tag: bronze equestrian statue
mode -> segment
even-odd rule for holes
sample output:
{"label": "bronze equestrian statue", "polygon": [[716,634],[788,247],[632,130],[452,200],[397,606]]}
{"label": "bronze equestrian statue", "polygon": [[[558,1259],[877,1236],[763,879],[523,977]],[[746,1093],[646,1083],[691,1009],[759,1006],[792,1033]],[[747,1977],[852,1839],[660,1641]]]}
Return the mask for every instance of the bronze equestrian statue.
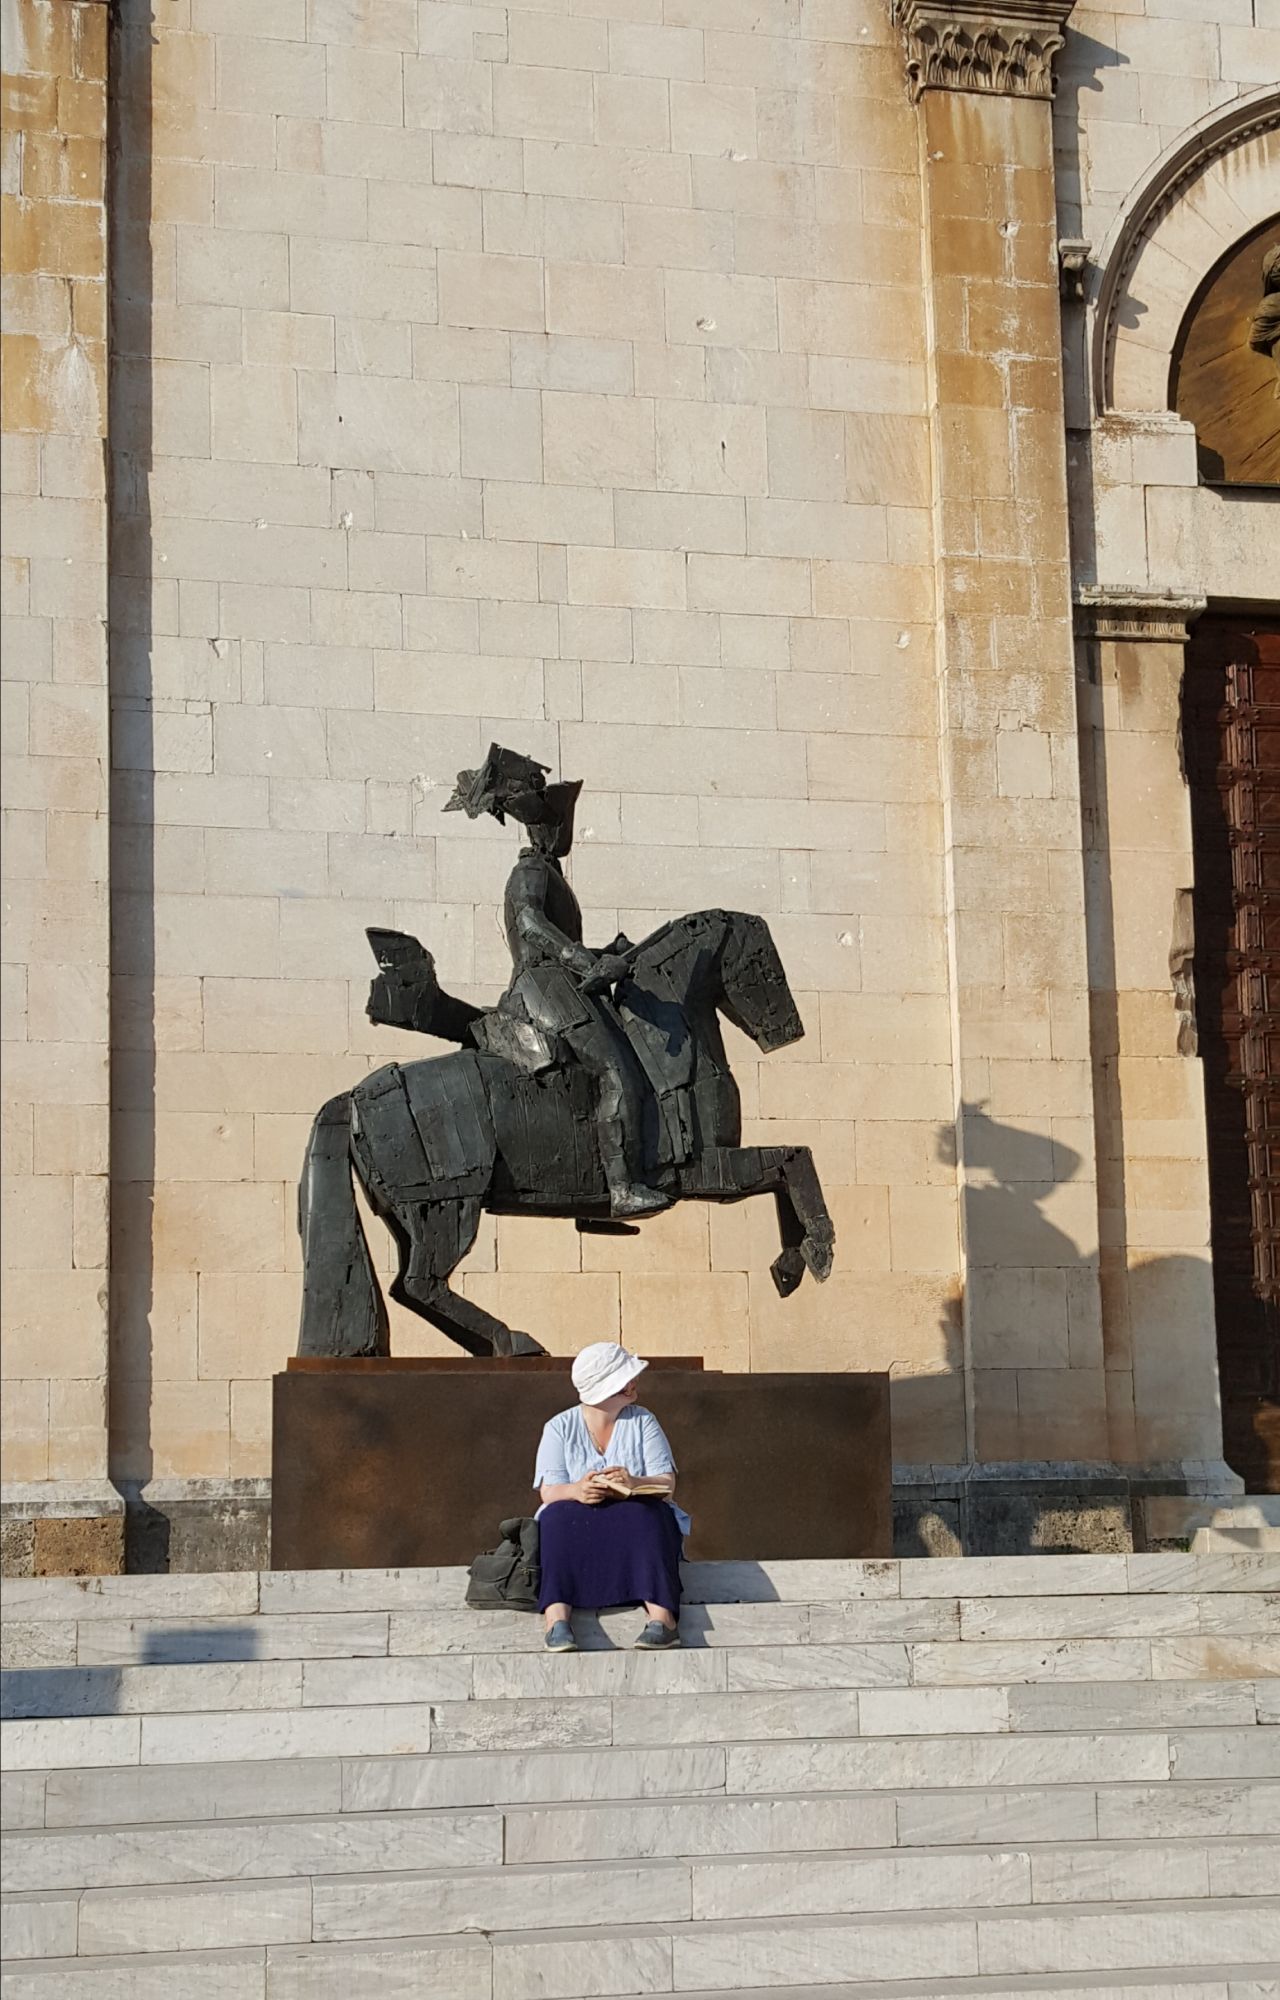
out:
{"label": "bronze equestrian statue", "polygon": [[776,1200],[783,1248],[771,1268],[779,1293],[789,1295],[807,1270],[822,1281],[833,1266],[834,1231],[808,1148],[741,1146],[740,1098],[724,1053],[721,1014],[767,1051],[796,1042],[804,1032],[768,927],[760,917],[714,910],[677,918],[637,945],[620,935],[602,952],[584,945],[580,908],[560,864],[570,849],[578,784],[547,784],[545,766],[494,744],[480,770],[462,772],[446,809],[518,820],[530,834],[507,883],[503,913],[514,975],[495,1009],[481,1010],[442,991],[425,947],[398,932],[368,932],[380,968],[369,995],[369,1018],[457,1042],[458,1052],[381,1068],[322,1107],[310,1134],[298,1196],[304,1282],[299,1354],[310,1356],[386,1356],[389,1325],[352,1189],[352,1174],[396,1241],[400,1265],[390,1293],[476,1356],[538,1354],[542,1346],[452,1290],[448,1280],[473,1242],[482,1212],[573,1216],[580,1229],[635,1233],[632,1221],[680,1199],[733,1201],[768,1192]]}

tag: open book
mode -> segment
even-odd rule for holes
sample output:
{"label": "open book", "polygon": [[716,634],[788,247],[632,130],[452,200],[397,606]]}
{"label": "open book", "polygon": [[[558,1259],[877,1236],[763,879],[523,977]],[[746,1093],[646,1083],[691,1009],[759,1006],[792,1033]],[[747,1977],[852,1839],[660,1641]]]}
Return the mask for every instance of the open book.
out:
{"label": "open book", "polygon": [[670,1491],[669,1480],[663,1477],[639,1478],[632,1481],[629,1485],[620,1480],[601,1475],[596,1476],[612,1492],[622,1497],[667,1497]]}

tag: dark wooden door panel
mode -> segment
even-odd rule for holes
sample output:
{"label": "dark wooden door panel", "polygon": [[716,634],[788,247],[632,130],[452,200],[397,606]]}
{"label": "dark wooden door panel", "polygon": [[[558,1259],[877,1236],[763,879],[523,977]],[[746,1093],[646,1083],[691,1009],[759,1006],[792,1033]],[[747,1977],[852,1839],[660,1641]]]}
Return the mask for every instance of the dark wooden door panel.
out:
{"label": "dark wooden door panel", "polygon": [[1274,620],[1206,618],[1196,627],[1189,653],[1184,705],[1184,745],[1191,788],[1195,853],[1196,997],[1199,1044],[1205,1075],[1215,1300],[1226,1456],[1252,1491],[1280,1491],[1280,624]]}

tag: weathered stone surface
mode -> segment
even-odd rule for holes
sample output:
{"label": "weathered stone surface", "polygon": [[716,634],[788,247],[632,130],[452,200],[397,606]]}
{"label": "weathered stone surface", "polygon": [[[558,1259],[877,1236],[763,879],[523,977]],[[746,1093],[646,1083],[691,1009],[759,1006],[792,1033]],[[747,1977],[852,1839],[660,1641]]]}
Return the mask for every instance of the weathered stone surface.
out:
{"label": "weathered stone surface", "polygon": [[11,1582],[6,1593],[10,1616],[37,1621],[145,1618],[167,1617],[177,1622],[186,1616],[245,1616],[257,1612],[259,1601],[258,1576],[252,1572],[193,1576],[44,1579]]}
{"label": "weathered stone surface", "polygon": [[499,1934],[493,1941],[493,1992],[504,2000],[539,2000],[539,1996],[558,1991],[579,1994],[586,2000],[630,1992],[661,1992],[671,1990],[673,1945],[670,1935],[634,1932],[608,1935],[604,1953],[593,1952],[589,1933],[568,1934],[553,1940],[528,1935],[518,1938]]}
{"label": "weathered stone surface", "polygon": [[506,1857],[508,1861],[565,1861],[594,1858],[606,1853],[621,1858],[651,1858],[663,1855],[722,1854],[892,1846],[895,1827],[893,1801],[873,1798],[813,1800],[722,1799],[575,1808],[571,1811],[528,1809],[506,1813]]}
{"label": "weathered stone surface", "polygon": [[129,1947],[160,1951],[182,1951],[223,1946],[307,1940],[311,1933],[311,1889],[306,1881],[265,1881],[180,1886],[150,1886],[145,1889],[87,1889],[79,1899],[80,1949],[85,1954],[109,1954]]}
{"label": "weathered stone surface", "polygon": [[693,1918],[737,1922],[770,1915],[826,1915],[919,1908],[961,1908],[1026,1902],[1030,1896],[1031,1870],[1027,1855],[1013,1851],[995,1854],[950,1854],[933,1856],[926,1871],[914,1855],[828,1857],[821,1854],[736,1861],[723,1859],[693,1863]]}
{"label": "weathered stone surface", "polygon": [[1037,1685],[1011,1688],[1009,1696],[1011,1725],[1015,1730],[1046,1731],[1059,1728],[1076,1731],[1091,1728],[1156,1728],[1247,1725],[1256,1713],[1252,1688],[1242,1683],[1182,1683],[1118,1685],[1111,1684]]}
{"label": "weathered stone surface", "polygon": [[179,1977],[183,1993],[195,2000],[265,2000],[265,1969],[262,1948],[243,1951],[215,1951],[205,1954],[157,1954],[117,1956],[90,1966],[77,1959],[59,1959],[13,1968],[6,1976],[17,2000],[51,2000],[61,1990],[73,1990],[85,2000],[168,2000]]}
{"label": "weathered stone surface", "polygon": [[1024,1790],[1013,1787],[996,1791],[928,1792],[904,1795],[897,1802],[899,1845],[998,1845],[1047,1840],[1092,1840],[1096,1835],[1098,1812],[1095,1792],[1086,1785]]}
{"label": "weathered stone surface", "polygon": [[498,1654],[465,1663],[473,1671],[473,1691],[478,1700],[517,1699],[529,1696],[564,1698],[574,1696],[699,1694],[717,1691],[728,1686],[727,1674],[737,1656],[718,1649],[664,1655],[612,1652],[562,1657],[529,1657],[523,1654]]}
{"label": "weathered stone surface", "polygon": [[1180,1780],[1221,1779],[1256,1779],[1280,1776],[1280,1733],[1271,1729],[1238,1729],[1227,1728],[1174,1733],[1170,1736],[1171,1774]]}
{"label": "weathered stone surface", "polygon": [[1274,1957],[1280,1937],[1280,1911],[1260,1906],[1246,1912],[1202,1904],[1162,1909],[1157,1914],[1120,1908],[1105,1912],[1074,1911],[1026,1918],[1010,1914],[978,1920],[981,1948],[993,1972],[1022,1973],[1119,1968],[1139,1957],[1149,1966],[1223,1962],[1249,1965]]}
{"label": "weathered stone surface", "polygon": [[7,1726],[6,1756],[9,1768],[18,1771],[119,1765],[139,1762],[140,1718],[97,1716],[90,1718],[73,1718],[9,1722]]}
{"label": "weathered stone surface", "polygon": [[3,1910],[4,1953],[6,1962],[58,1958],[76,1953],[78,1931],[78,1899],[77,1895],[33,1894],[7,1898]]}
{"label": "weathered stone surface", "polygon": [[617,1699],[613,1705],[613,1741],[620,1744],[700,1742],[789,1738],[811,1732],[835,1738],[858,1734],[859,1695],[839,1689],[809,1692],[729,1693],[725,1694]]}
{"label": "weathered stone surface", "polygon": [[825,1923],[810,1921],[802,1926],[737,1923],[731,1931],[700,1931],[676,1936],[674,1953],[675,1987],[764,1987],[860,1979],[941,1979],[971,1975],[978,1970],[977,1943],[973,1921],[954,1919],[927,1923],[900,1921]]}
{"label": "weathered stone surface", "polygon": [[7,1578],[27,1577],[34,1573],[34,1521],[16,1519],[0,1522],[0,1572]]}
{"label": "weathered stone surface", "polygon": [[342,1803],[345,1811],[399,1810],[499,1803],[521,1804],[602,1799],[644,1799],[719,1793],[725,1790],[726,1751],[717,1745],[700,1748],[537,1751],[531,1754],[480,1754],[458,1759],[412,1757],[363,1759],[355,1755],[343,1764]]}
{"label": "weathered stone surface", "polygon": [[919,1740],[731,1745],[728,1750],[727,1789],[732,1793],[780,1793],[802,1791],[912,1789],[935,1787],[941,1782],[979,1787],[997,1785],[1023,1787],[1065,1782],[1089,1784],[1162,1779],[1169,1775],[1169,1750],[1164,1737],[1118,1732],[1108,1737],[1065,1736],[1036,1738],[982,1735]]}
{"label": "weathered stone surface", "polygon": [[1151,1651],[1146,1642],[1125,1640],[1059,1640],[1038,1644],[1032,1641],[989,1642],[974,1640],[957,1644],[923,1645],[912,1648],[913,1677],[921,1685],[995,1684],[1006,1681],[1122,1682],[1149,1679],[1151,1671]]}
{"label": "weathered stone surface", "polygon": [[42,1826],[44,1822],[46,1780],[42,1773],[6,1772],[0,1775],[0,1824],[6,1830]]}
{"label": "weathered stone surface", "polygon": [[3,1710],[6,1717],[141,1715],[158,1709],[168,1713],[217,1709],[283,1708],[297,1705],[302,1695],[302,1671],[298,1663],[249,1661],[192,1668],[102,1666],[11,1671],[4,1679]]}
{"label": "weathered stone surface", "polygon": [[1104,1838],[1173,1839],[1196,1836],[1264,1833],[1274,1826],[1274,1813],[1280,1805],[1280,1786],[1261,1782],[1194,1783],[1181,1779],[1176,1785],[1142,1786],[1099,1792],[1097,1811],[1099,1835]]}
{"label": "weathered stone surface", "polygon": [[420,1995],[423,2000],[491,2000],[491,1954],[486,1940],[416,1940],[404,1945],[394,1943],[317,1948],[269,1946],[265,1957],[268,2000],[342,2000],[362,1987],[390,1994]]}
{"label": "weathered stone surface", "polygon": [[345,1662],[386,1655],[389,1614],[371,1612],[284,1616],[265,1614],[238,1621],[234,1618],[90,1620],[79,1626],[53,1627],[47,1629],[71,1633],[79,1664],[189,1664],[243,1659],[280,1660],[339,1658]]}
{"label": "weathered stone surface", "polygon": [[[434,1714],[429,1705],[406,1703],[355,1709],[330,1707],[267,1711],[207,1711],[191,1716],[148,1715],[142,1718],[141,1763],[156,1765],[269,1760],[291,1757],[379,1756],[424,1751],[431,1746]],[[54,1725],[24,1724],[27,1729]]]}
{"label": "weathered stone surface", "polygon": [[12,1840],[6,1858],[6,1885],[15,1890],[119,1887],[377,1872],[389,1869],[468,1868],[502,1861],[502,1822],[496,1814],[470,1814],[346,1815],[305,1819],[183,1824],[179,1835],[163,1828],[123,1827],[91,1832],[50,1832]]}
{"label": "weathered stone surface", "polygon": [[864,1689],[907,1686],[910,1678],[909,1649],[903,1645],[812,1645],[805,1647],[743,1648],[728,1655],[728,1687],[737,1690],[824,1688]]}
{"label": "weathered stone surface", "polygon": [[[379,1936],[386,1937],[452,1932],[486,1926],[499,1880],[492,1873],[480,1872],[382,1878],[327,1878],[314,1886],[314,1936],[323,1941]],[[537,1868],[506,1875],[502,1881],[504,1919],[515,1929],[554,1929],[588,1921],[599,1912],[599,1893],[608,1894],[610,1910],[618,1922],[659,1923],[686,1918],[689,1907],[689,1876],[686,1864],[657,1860],[647,1865],[612,1864],[592,1869],[563,1868],[551,1876]]]}
{"label": "weathered stone surface", "polygon": [[50,1518],[38,1518],[33,1525],[32,1575],[39,1576],[117,1575],[124,1568],[124,1517],[119,1513],[97,1518],[61,1520]]}
{"label": "weathered stone surface", "polygon": [[74,1623],[6,1622],[0,1640],[0,1657],[5,1668],[67,1667],[76,1664],[77,1648],[77,1629]]}
{"label": "weathered stone surface", "polygon": [[343,1806],[341,1764],[313,1757],[286,1761],[167,1767],[53,1771],[48,1778],[45,1825],[55,1828],[177,1821],[194,1815],[207,1820],[234,1820],[256,1816],[335,1813]]}

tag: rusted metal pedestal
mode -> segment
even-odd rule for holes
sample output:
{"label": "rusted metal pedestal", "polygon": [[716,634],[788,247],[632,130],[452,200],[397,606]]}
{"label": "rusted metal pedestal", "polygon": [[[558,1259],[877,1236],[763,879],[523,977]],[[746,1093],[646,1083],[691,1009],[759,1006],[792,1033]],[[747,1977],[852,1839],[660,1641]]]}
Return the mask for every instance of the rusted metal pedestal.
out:
{"label": "rusted metal pedestal", "polygon": [[[278,1569],[463,1565],[495,1541],[499,1519],[535,1510],[531,1480],[542,1424],[575,1401],[566,1362],[422,1361],[296,1361],[273,1381],[272,1565]],[[700,1560],[875,1558],[891,1555],[889,1380],[884,1374],[725,1374],[703,1371],[698,1362],[663,1359],[645,1371],[641,1399],[663,1422],[679,1466],[679,1493],[695,1522],[686,1554]]]}

